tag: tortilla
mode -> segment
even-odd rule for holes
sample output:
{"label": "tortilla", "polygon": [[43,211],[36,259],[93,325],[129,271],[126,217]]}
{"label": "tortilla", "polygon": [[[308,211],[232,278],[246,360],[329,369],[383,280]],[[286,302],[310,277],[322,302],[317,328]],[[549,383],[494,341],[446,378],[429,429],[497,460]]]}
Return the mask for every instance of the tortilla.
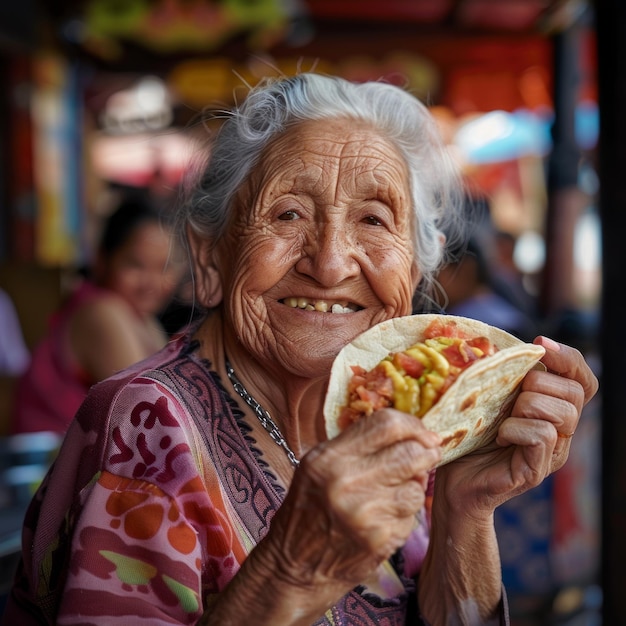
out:
{"label": "tortilla", "polygon": [[390,353],[403,350],[423,339],[424,330],[435,320],[456,324],[459,329],[472,337],[485,336],[499,349],[495,354],[478,360],[462,372],[431,409],[421,418],[425,427],[440,434],[443,440],[440,466],[492,442],[499,426],[517,397],[522,379],[534,367],[542,367],[539,361],[545,352],[543,347],[523,342],[507,332],[479,321],[453,315],[422,314],[387,320],[362,333],[339,352],[333,364],[324,406],[324,412],[327,437],[332,438],[339,434],[338,419],[342,409],[348,403],[348,384],[353,374],[351,366],[358,365],[369,371]]}

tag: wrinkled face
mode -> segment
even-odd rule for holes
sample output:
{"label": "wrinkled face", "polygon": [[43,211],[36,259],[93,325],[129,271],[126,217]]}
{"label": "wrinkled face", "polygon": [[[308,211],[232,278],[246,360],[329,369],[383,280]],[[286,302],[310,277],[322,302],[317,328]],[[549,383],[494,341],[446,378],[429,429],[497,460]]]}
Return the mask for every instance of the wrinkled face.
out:
{"label": "wrinkled face", "polygon": [[412,213],[406,166],[394,146],[367,125],[339,120],[303,123],[273,142],[236,202],[235,218],[227,236],[218,243],[216,259],[223,286],[225,305],[238,340],[267,366],[278,365],[295,374],[309,377],[326,375],[334,358],[343,346],[372,325],[392,317],[410,314],[412,295],[420,275],[415,267],[412,237]]}
{"label": "wrinkled face", "polygon": [[172,235],[156,222],[145,222],[137,227],[124,244],[119,248],[105,261],[102,278],[105,285],[122,296],[141,314],[155,314],[162,310],[173,295],[180,273],[180,267],[172,259]]}

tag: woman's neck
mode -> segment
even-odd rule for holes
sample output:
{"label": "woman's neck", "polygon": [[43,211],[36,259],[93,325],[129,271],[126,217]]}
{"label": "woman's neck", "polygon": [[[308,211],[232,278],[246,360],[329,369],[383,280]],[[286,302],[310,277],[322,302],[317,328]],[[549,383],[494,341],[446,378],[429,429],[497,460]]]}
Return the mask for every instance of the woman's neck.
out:
{"label": "woman's neck", "polygon": [[220,313],[214,313],[199,328],[194,337],[200,341],[200,355],[210,361],[222,379],[228,391],[234,391],[226,373],[225,359],[227,358],[236,375],[247,391],[264,409],[268,411],[293,452],[300,458],[311,448],[326,438],[322,411],[327,382],[327,379],[309,379],[296,376],[282,368],[261,362],[252,356],[235,338],[231,337]]}

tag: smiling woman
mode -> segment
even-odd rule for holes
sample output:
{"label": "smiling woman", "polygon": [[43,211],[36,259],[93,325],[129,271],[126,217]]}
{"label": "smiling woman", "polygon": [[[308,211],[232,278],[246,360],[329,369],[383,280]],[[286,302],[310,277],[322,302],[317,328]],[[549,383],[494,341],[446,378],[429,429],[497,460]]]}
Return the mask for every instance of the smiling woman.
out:
{"label": "smiling woman", "polygon": [[346,624],[506,624],[508,619],[493,521],[496,506],[535,485],[565,462],[571,441],[556,435],[575,431],[582,407],[597,391],[597,381],[577,350],[540,337],[546,371],[533,371],[524,378],[522,392],[500,425],[496,441],[433,471],[442,457],[441,438],[412,415],[383,407],[327,441],[323,409],[332,364],[341,349],[362,333],[384,321],[424,311],[448,244],[463,233],[461,182],[427,108],[403,89],[382,82],[358,83],[307,73],[289,79],[263,81],[236,110],[225,113],[206,166],[178,211],[178,227],[194,265],[195,299],[209,312],[184,334],[151,358],[96,385],[78,411],[54,466],[34,499],[25,521],[23,558],[5,616],[6,623],[77,622],[174,624],[316,626]]}

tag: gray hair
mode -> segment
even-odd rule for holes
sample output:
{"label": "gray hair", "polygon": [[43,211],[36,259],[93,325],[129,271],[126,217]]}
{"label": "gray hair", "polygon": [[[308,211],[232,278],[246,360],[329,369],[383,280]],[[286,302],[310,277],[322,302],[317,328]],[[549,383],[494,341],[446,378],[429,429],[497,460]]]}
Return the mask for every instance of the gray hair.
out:
{"label": "gray hair", "polygon": [[290,78],[268,78],[252,89],[239,107],[213,115],[225,118],[211,146],[210,156],[179,211],[179,230],[183,233],[188,225],[200,235],[216,242],[228,226],[233,198],[257,163],[264,150],[274,138],[300,122],[333,118],[344,118],[365,121],[395,145],[407,163],[414,215],[414,238],[416,262],[423,276],[420,292],[430,292],[434,275],[445,260],[441,237],[444,233],[449,243],[463,235],[463,185],[458,169],[441,137],[435,120],[424,104],[404,89],[381,81],[354,83],[341,78],[311,73],[303,73]]}

